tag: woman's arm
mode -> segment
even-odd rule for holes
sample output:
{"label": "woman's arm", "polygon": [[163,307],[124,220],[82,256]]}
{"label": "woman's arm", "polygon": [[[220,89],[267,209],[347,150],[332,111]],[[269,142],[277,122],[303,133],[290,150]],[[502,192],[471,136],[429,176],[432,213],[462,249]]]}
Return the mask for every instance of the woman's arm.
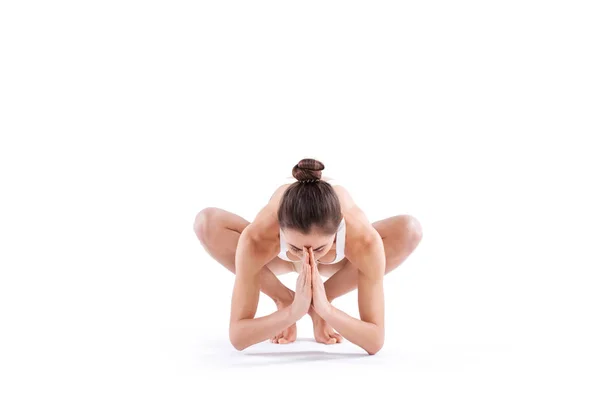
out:
{"label": "woman's arm", "polygon": [[237,350],[242,350],[252,345],[268,339],[291,325],[301,318],[291,305],[280,309],[273,313],[259,318],[254,318],[258,305],[260,289],[260,273],[262,268],[269,261],[267,252],[261,249],[256,240],[251,237],[249,227],[247,227],[240,236],[235,258],[236,268],[236,274],[232,297],[229,333],[229,337],[232,344]]}
{"label": "woman's arm", "polygon": [[384,339],[384,303],[383,280],[385,269],[385,254],[382,240],[378,234],[371,239],[357,252],[358,256],[353,257],[352,261],[358,269],[358,300],[360,319],[355,318],[333,306],[327,299],[323,283],[318,273],[313,281],[313,299],[315,310],[327,323],[349,341],[361,347],[371,355],[375,354],[383,347]]}

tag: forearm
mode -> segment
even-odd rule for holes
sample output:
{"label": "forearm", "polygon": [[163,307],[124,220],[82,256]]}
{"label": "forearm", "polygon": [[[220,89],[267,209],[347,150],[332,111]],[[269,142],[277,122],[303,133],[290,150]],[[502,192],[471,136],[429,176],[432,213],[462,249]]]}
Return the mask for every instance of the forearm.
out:
{"label": "forearm", "polygon": [[321,317],[334,329],[341,335],[349,341],[364,349],[368,354],[372,355],[379,351],[383,345],[384,339],[384,331],[383,326],[379,326],[375,324],[357,319],[351,316],[330,304],[326,310],[320,313]]}
{"label": "forearm", "polygon": [[230,326],[230,341],[237,350],[242,350],[250,346],[268,339],[277,333],[295,323],[299,318],[293,313],[291,304],[280,309],[273,313],[262,317],[237,320],[232,322]]}

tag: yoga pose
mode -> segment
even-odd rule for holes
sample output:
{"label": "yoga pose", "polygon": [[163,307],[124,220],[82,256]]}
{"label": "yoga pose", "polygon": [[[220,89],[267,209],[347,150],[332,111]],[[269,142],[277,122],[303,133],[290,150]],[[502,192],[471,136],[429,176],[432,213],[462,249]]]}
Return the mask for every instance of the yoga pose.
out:
{"label": "yoga pose", "polygon": [[[268,339],[277,345],[296,341],[296,322],[307,313],[312,319],[315,340],[320,343],[331,344],[342,342],[342,337],[359,346],[372,356],[384,345],[384,305],[383,276],[403,262],[420,243],[422,235],[421,226],[417,219],[408,215],[397,215],[371,224],[345,188],[334,180],[322,178],[323,163],[314,159],[303,159],[291,169],[295,182],[283,184],[275,190],[267,205],[261,209],[252,223],[233,213],[214,207],[205,208],[195,216],[194,231],[205,250],[217,261],[235,274],[230,317],[229,338],[234,348],[240,350]],[[357,288],[360,320],[331,305],[333,300],[351,291]],[[271,314],[255,318],[260,290],[275,301],[277,310]],[[299,273],[294,292],[280,282],[277,276],[294,271]],[[320,275],[328,278],[324,283]]]}

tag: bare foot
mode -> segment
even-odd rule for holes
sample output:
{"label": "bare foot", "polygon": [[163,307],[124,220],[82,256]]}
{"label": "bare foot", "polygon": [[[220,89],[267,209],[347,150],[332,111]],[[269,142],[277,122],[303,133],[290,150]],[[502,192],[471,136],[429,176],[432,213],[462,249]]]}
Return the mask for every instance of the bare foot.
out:
{"label": "bare foot", "polygon": [[322,317],[317,314],[311,306],[309,314],[313,322],[313,328],[315,340],[319,343],[330,344],[340,343],[343,339],[341,335],[334,330]]}
{"label": "bare foot", "polygon": [[[274,336],[270,340],[271,342],[277,344],[285,344],[294,342],[297,338],[297,333],[296,322]],[[288,305],[281,302],[275,302],[278,310],[287,306]]]}

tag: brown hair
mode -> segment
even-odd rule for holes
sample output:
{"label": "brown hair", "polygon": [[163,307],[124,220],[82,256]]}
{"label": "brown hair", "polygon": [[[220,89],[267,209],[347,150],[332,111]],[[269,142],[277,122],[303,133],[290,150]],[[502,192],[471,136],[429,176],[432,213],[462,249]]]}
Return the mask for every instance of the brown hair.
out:
{"label": "brown hair", "polygon": [[278,215],[279,224],[281,229],[290,229],[299,231],[304,234],[309,234],[314,227],[321,233],[327,235],[335,234],[342,219],[341,205],[339,199],[332,186],[325,181],[321,180],[322,171],[325,167],[323,163],[314,159],[302,159],[292,170],[292,174],[298,181],[290,185],[284,193],[279,204]]}

